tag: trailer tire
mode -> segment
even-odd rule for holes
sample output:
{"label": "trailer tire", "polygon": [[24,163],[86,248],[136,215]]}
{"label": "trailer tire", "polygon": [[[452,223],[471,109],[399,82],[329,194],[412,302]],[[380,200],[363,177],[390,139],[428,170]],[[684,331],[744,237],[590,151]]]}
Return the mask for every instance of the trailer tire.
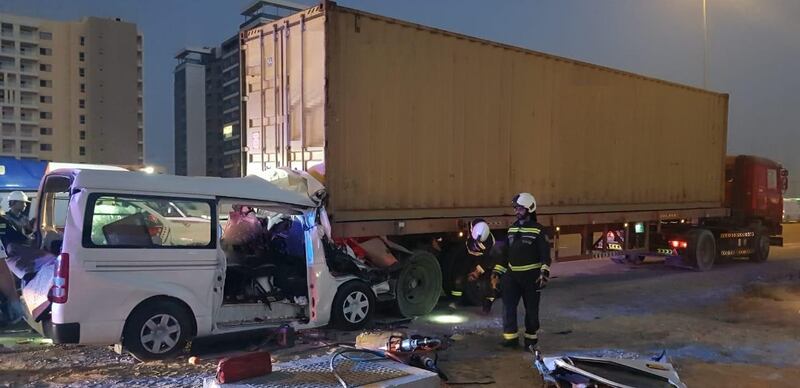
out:
{"label": "trailer tire", "polygon": [[709,230],[703,229],[694,229],[688,232],[688,242],[687,257],[690,264],[700,271],[707,271],[711,269],[717,256],[717,248],[714,236]]}
{"label": "trailer tire", "polygon": [[442,288],[442,272],[436,257],[429,252],[421,251],[416,251],[407,258],[397,278],[396,293],[398,310],[404,317],[410,317],[424,315],[430,313],[438,302]]}
{"label": "trailer tire", "polygon": [[765,262],[768,258],[770,251],[770,238],[767,234],[760,233],[756,235],[756,240],[753,254],[748,258],[754,262]]}

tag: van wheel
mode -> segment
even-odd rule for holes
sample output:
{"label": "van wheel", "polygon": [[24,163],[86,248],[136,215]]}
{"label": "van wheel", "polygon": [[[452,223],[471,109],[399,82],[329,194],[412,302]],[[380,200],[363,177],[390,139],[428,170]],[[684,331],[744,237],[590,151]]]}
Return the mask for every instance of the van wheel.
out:
{"label": "van wheel", "polygon": [[687,254],[689,262],[700,271],[708,271],[713,267],[717,254],[716,242],[713,235],[709,230],[703,229],[694,229],[688,232],[688,245]]}
{"label": "van wheel", "polygon": [[334,299],[331,314],[331,322],[333,327],[337,329],[350,331],[362,329],[371,319],[376,308],[376,298],[371,288],[366,284],[360,281],[351,281],[340,286]]}
{"label": "van wheel", "polygon": [[185,349],[192,330],[192,318],[183,306],[175,302],[167,300],[157,300],[138,307],[132,312],[126,323],[123,335],[123,343],[127,350],[137,359],[141,361],[169,359]]}
{"label": "van wheel", "polygon": [[754,250],[753,254],[749,257],[751,261],[756,262],[765,262],[768,258],[770,251],[770,237],[765,234],[757,234]]}

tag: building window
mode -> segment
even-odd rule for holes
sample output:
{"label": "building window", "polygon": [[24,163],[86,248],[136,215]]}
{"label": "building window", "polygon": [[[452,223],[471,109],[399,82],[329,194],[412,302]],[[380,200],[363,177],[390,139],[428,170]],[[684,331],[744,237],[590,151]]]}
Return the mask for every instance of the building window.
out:
{"label": "building window", "polygon": [[40,151],[52,151],[52,146],[51,144],[41,143],[40,146]]}
{"label": "building window", "polygon": [[51,128],[45,127],[41,127],[40,130],[40,134],[43,135],[52,135],[53,133],[53,129]]}
{"label": "building window", "polygon": [[227,125],[223,127],[223,138],[227,140],[233,137],[233,126],[231,125]]}
{"label": "building window", "polygon": [[52,66],[49,64],[40,64],[39,69],[39,70],[44,72],[48,72],[52,71]]}
{"label": "building window", "polygon": [[79,102],[79,108],[84,109],[85,107],[85,101],[84,99],[80,99]]}
{"label": "building window", "polygon": [[42,40],[52,40],[52,33],[43,31],[40,31],[39,34],[39,39]]}
{"label": "building window", "polygon": [[79,76],[81,77],[85,77],[85,69],[83,68],[79,68]]}
{"label": "building window", "polygon": [[46,80],[42,79],[41,81],[40,79],[40,87],[52,87],[52,81],[50,80]]}
{"label": "building window", "polygon": [[85,115],[81,115],[80,114],[79,119],[80,124],[85,124]]}
{"label": "building window", "polygon": [[83,52],[79,52],[79,61],[84,62],[85,60],[85,53]]}
{"label": "building window", "polygon": [[39,53],[43,56],[48,56],[52,55],[52,50],[53,49],[49,48],[40,47]]}
{"label": "building window", "polygon": [[86,131],[81,130],[79,133],[80,137],[80,140],[85,140],[86,136]]}
{"label": "building window", "polygon": [[40,103],[48,103],[46,104],[52,103],[52,96],[48,96],[42,95],[40,97]]}
{"label": "building window", "polygon": [[43,111],[39,113],[40,119],[52,119],[52,113],[50,112],[45,112]]}
{"label": "building window", "polygon": [[85,44],[85,38],[84,36],[80,36],[80,46],[84,46]]}
{"label": "building window", "polygon": [[81,93],[85,93],[86,90],[85,85],[86,84],[82,83],[80,85],[80,91]]}
{"label": "building window", "polygon": [[86,153],[85,148],[86,147],[83,146],[79,147],[79,152],[80,156],[85,156]]}

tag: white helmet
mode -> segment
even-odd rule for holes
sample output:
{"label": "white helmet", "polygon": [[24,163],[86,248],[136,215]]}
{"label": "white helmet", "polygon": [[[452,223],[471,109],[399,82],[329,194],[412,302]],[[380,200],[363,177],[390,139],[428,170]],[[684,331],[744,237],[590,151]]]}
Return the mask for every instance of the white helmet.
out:
{"label": "white helmet", "polygon": [[536,210],[537,206],[535,198],[532,194],[525,192],[518,194],[513,198],[513,202],[514,206],[520,206],[526,208],[531,213]]}
{"label": "white helmet", "polygon": [[490,227],[485,221],[481,220],[476,220],[471,223],[471,230],[470,232],[473,239],[480,242],[484,242],[490,237],[491,233]]}
{"label": "white helmet", "polygon": [[9,194],[9,195],[7,199],[8,202],[17,201],[26,203],[30,203],[30,201],[28,197],[24,192],[20,191],[14,191]]}
{"label": "white helmet", "polygon": [[493,248],[495,241],[488,224],[482,219],[476,219],[470,222],[470,236],[466,242],[466,246],[469,253],[474,256],[481,256],[486,252]]}

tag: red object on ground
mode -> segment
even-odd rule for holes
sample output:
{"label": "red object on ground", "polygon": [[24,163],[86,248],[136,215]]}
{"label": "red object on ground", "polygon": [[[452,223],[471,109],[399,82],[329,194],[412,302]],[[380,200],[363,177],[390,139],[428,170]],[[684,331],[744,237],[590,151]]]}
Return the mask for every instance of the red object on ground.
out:
{"label": "red object on ground", "polygon": [[271,358],[269,353],[261,351],[225,358],[220,361],[217,368],[216,379],[221,384],[231,383],[247,379],[266,375],[272,372]]}

